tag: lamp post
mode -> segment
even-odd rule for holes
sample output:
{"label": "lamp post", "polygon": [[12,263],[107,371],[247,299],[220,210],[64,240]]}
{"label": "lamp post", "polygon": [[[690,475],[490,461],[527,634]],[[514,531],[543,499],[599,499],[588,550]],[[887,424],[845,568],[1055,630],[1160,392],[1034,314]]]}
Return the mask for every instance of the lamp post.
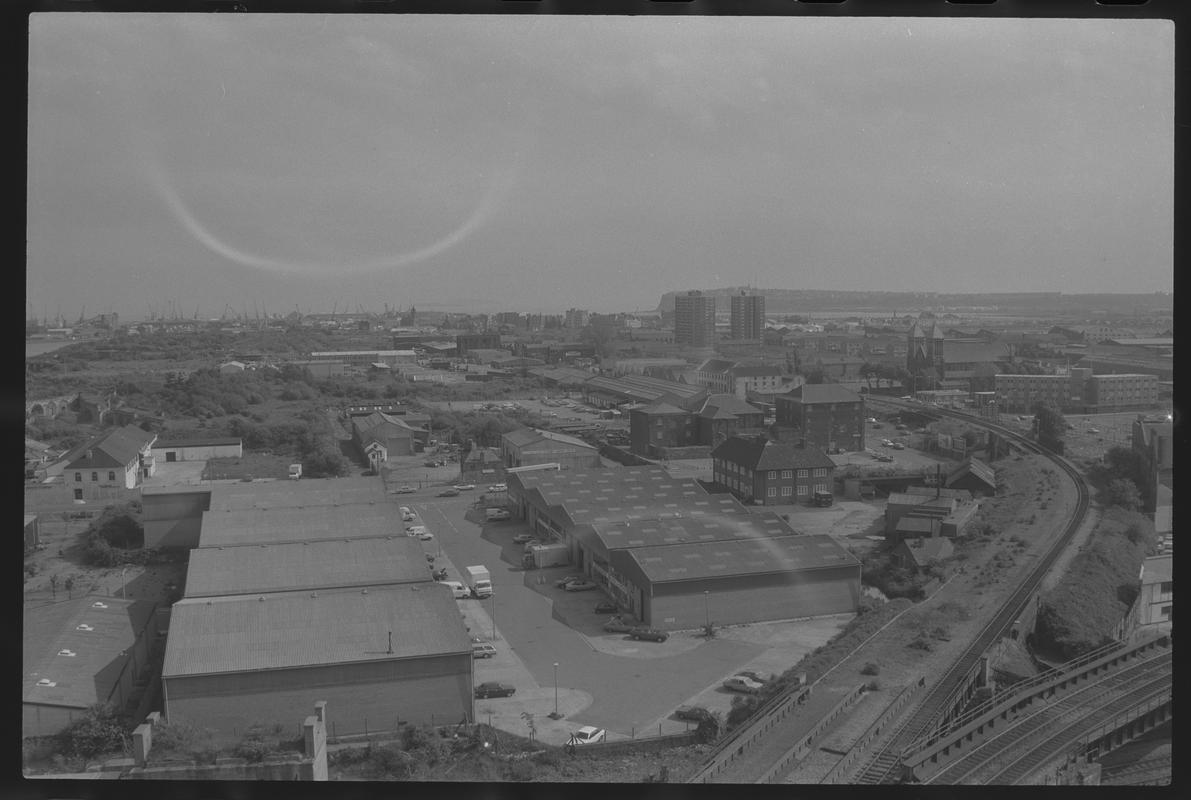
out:
{"label": "lamp post", "polygon": [[492,629],[492,638],[495,642],[497,638],[496,632],[495,611],[495,594],[493,591],[492,598],[492,609],[491,613]]}
{"label": "lamp post", "polygon": [[121,574],[121,583],[122,599],[126,599],[125,575],[127,567],[122,567]]}
{"label": "lamp post", "polygon": [[703,594],[705,598],[705,623],[707,628],[710,628],[709,603],[709,590],[704,590]]}
{"label": "lamp post", "polygon": [[558,706],[558,689],[557,672],[559,664],[558,662],[553,662],[554,676],[554,693],[555,705],[553,717],[557,720],[560,716]]}

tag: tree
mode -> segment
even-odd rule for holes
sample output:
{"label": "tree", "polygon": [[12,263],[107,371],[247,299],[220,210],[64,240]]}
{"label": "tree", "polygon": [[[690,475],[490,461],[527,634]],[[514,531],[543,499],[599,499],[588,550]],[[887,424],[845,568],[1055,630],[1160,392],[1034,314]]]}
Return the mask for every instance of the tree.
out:
{"label": "tree", "polygon": [[1040,402],[1034,405],[1033,410],[1035,414],[1034,421],[1036,440],[1039,444],[1057,454],[1061,455],[1064,451],[1065,444],[1063,439],[1066,429],[1066,422],[1059,410],[1048,404]]}
{"label": "tree", "polygon": [[1105,505],[1115,505],[1129,511],[1137,511],[1142,505],[1142,499],[1141,494],[1136,484],[1128,479],[1117,478],[1110,480],[1106,488],[1101,492],[1100,499]]}
{"label": "tree", "polygon": [[803,373],[807,384],[823,384],[826,378],[826,374],[822,367],[815,366]]}
{"label": "tree", "polygon": [[866,361],[859,367],[859,374],[866,382],[870,393],[873,389],[872,382],[872,378],[880,375],[878,366]]}

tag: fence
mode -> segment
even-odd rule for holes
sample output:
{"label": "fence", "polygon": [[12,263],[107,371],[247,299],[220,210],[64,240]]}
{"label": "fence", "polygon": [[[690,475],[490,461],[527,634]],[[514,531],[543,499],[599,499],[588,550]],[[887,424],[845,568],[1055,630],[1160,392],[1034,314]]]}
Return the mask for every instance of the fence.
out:
{"label": "fence", "polygon": [[895,717],[926,684],[925,675],[914,683],[902,690],[882,713],[856,741],[843,757],[826,775],[821,782],[825,784],[842,783],[849,769],[865,754],[872,743]]}
{"label": "fence", "polygon": [[765,772],[757,782],[762,783],[771,783],[783,776],[793,762],[806,757],[811,751],[811,744],[828,726],[849,709],[866,694],[865,684],[861,684],[848,693],[844,698],[815,723],[814,727],[788,750],[782,758]]}
{"label": "fence", "polygon": [[704,767],[687,782],[707,782],[744,753],[754,742],[806,702],[812,691],[813,686],[806,686],[796,692],[777,696],[768,707],[763,706],[754,713],[755,724],[739,729],[736,736],[731,735],[717,747]]}

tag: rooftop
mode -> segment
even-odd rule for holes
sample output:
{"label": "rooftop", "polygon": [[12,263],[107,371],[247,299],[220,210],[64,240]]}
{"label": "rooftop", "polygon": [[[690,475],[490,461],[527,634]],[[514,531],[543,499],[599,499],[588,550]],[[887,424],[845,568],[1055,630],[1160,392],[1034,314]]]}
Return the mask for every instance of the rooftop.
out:
{"label": "rooftop", "polygon": [[1172,581],[1173,555],[1168,555],[1147,557],[1143,562],[1142,571],[1142,582],[1148,584]]}
{"label": "rooftop", "polygon": [[402,535],[395,537],[312,541],[240,547],[201,547],[191,550],[186,583],[186,597],[279,592],[308,589],[429,582],[431,577],[420,541]]}
{"label": "rooftop", "polygon": [[723,442],[711,451],[712,458],[719,458],[757,470],[825,468],[835,468],[835,462],[822,451],[812,447],[800,448],[791,443],[773,441],[763,437],[751,437],[733,436]]}
{"label": "rooftop", "polygon": [[[152,617],[153,606],[147,602],[89,595],[79,598],[26,609],[24,613],[22,690],[24,702],[80,708],[108,700],[118,681],[123,666],[124,652],[132,646]],[[37,686],[39,680],[51,681],[53,686]]]}
{"label": "rooftop", "polygon": [[366,503],[390,504],[382,482],[374,478],[338,478],[334,479],[304,479],[300,481],[280,481],[228,484],[218,484],[211,487],[211,510],[259,509]]}
{"label": "rooftop", "polygon": [[777,399],[791,399],[799,401],[805,404],[832,403],[852,403],[861,402],[862,398],[858,394],[839,384],[823,383],[825,384],[805,384],[787,393],[777,395]]}
{"label": "rooftop", "polygon": [[797,533],[776,514],[725,515],[709,515],[598,523],[581,527],[577,533],[581,538],[596,537],[607,550],[674,544],[749,539],[768,539]]}
{"label": "rooftop", "polygon": [[618,551],[612,555],[614,563],[630,564],[651,583],[694,580],[739,575],[787,573],[819,568],[847,566],[859,568],[859,562],[828,535],[793,535],[782,537],[678,544],[636,548]]}
{"label": "rooftop", "polygon": [[151,449],[159,449],[180,447],[218,446],[235,445],[242,445],[242,440],[238,437],[207,437],[209,438],[155,440]]}
{"label": "rooftop", "polygon": [[374,504],[364,503],[227,510],[208,510],[203,513],[199,547],[225,547],[293,542],[378,537],[404,535],[395,505],[386,502]]}
{"label": "rooftop", "polygon": [[996,479],[995,472],[992,467],[975,458],[970,458],[948,475],[946,483],[950,484],[970,474],[976,477],[992,489],[996,489]]}
{"label": "rooftop", "polygon": [[471,646],[451,591],[437,584],[411,584],[396,586],[185,599],[173,604],[162,678],[398,659],[443,654],[470,653]]}
{"label": "rooftop", "polygon": [[133,425],[128,425],[109,431],[79,447],[72,453],[67,464],[67,469],[78,469],[123,467],[136,460],[141,450],[156,438],[156,435]]}
{"label": "rooftop", "polygon": [[730,418],[734,418],[740,415],[764,415],[763,411],[733,394],[715,394],[707,397],[699,413],[703,417],[723,418],[723,414]]}

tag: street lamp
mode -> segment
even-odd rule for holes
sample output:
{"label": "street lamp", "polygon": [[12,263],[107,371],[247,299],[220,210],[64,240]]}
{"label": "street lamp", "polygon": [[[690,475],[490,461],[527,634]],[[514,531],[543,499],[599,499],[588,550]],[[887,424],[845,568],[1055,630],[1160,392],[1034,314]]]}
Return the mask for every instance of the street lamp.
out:
{"label": "street lamp", "polygon": [[495,611],[495,594],[493,591],[492,598],[492,609],[491,613],[492,631],[492,638],[495,642],[497,638],[496,632]]}
{"label": "street lamp", "polygon": [[704,590],[703,594],[705,598],[705,615],[706,627],[710,629],[709,602],[709,590]]}
{"label": "street lamp", "polygon": [[126,600],[125,574],[127,567],[122,567],[121,574],[121,583],[122,599]]}
{"label": "street lamp", "polygon": [[558,662],[553,662],[554,676],[554,689],[555,705],[553,717],[557,720],[560,716],[558,706],[558,689],[557,672],[559,664]]}

